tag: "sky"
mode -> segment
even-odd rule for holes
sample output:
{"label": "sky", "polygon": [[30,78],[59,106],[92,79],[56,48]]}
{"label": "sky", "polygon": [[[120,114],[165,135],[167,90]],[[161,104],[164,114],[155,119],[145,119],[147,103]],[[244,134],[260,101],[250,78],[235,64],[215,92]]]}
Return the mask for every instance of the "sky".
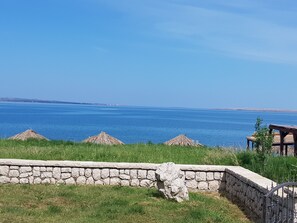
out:
{"label": "sky", "polygon": [[1,0],[0,5],[0,97],[13,97],[84,102],[93,102],[124,105],[168,107],[213,108],[264,108],[297,110],[297,2],[292,0],[172,0],[8,0]]}

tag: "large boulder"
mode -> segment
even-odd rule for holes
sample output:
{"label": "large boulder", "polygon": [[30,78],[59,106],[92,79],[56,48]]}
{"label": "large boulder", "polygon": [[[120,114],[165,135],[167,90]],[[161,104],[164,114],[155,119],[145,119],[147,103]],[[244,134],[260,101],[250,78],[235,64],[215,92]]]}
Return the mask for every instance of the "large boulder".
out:
{"label": "large boulder", "polygon": [[181,202],[185,200],[189,200],[189,197],[187,188],[185,184],[184,177],[184,176],[180,168],[173,163],[169,162],[171,163],[164,163],[157,168],[156,172],[157,186],[159,191],[166,199],[170,199],[174,200],[178,202]]}

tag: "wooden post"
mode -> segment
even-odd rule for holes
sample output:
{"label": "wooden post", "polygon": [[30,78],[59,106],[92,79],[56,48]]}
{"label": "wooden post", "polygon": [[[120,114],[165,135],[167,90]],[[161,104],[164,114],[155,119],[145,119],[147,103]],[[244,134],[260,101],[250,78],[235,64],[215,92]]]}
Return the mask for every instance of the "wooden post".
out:
{"label": "wooden post", "polygon": [[247,138],[247,150],[251,149],[249,147],[249,140]]}
{"label": "wooden post", "polygon": [[284,142],[284,132],[280,131],[280,155],[283,156]]}
{"label": "wooden post", "polygon": [[294,156],[297,157],[297,134],[295,133],[293,134],[294,142]]}

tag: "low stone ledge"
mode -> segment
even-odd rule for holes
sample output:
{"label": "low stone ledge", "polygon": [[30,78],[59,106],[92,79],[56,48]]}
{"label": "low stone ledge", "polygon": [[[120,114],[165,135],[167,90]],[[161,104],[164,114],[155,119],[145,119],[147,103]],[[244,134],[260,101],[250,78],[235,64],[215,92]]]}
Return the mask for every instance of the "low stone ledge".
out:
{"label": "low stone ledge", "polygon": [[265,194],[272,188],[272,185],[276,185],[277,183],[256,173],[242,167],[238,166],[234,166],[230,167],[226,167],[226,173],[228,173],[237,178],[241,181],[255,188],[261,192]]}

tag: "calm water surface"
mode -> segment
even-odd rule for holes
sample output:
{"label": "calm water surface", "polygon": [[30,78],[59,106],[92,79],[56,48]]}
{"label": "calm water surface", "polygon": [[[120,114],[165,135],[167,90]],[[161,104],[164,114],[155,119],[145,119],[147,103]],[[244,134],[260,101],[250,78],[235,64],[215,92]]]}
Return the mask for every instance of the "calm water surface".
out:
{"label": "calm water surface", "polygon": [[6,138],[30,128],[51,139],[60,140],[65,140],[80,141],[90,136],[97,134],[101,131],[105,131],[126,143],[145,143],[149,141],[156,143],[161,143],[181,133],[185,134],[191,138],[197,140],[203,144],[211,146],[226,146],[245,147],[246,142],[245,137],[253,133],[255,121],[257,117],[261,117],[267,125],[271,123],[282,124],[297,125],[297,113],[283,112],[238,111],[222,110],[192,109],[174,109],[154,108],[132,107],[108,107],[85,105],[73,105],[26,103],[0,103],[0,138]]}

